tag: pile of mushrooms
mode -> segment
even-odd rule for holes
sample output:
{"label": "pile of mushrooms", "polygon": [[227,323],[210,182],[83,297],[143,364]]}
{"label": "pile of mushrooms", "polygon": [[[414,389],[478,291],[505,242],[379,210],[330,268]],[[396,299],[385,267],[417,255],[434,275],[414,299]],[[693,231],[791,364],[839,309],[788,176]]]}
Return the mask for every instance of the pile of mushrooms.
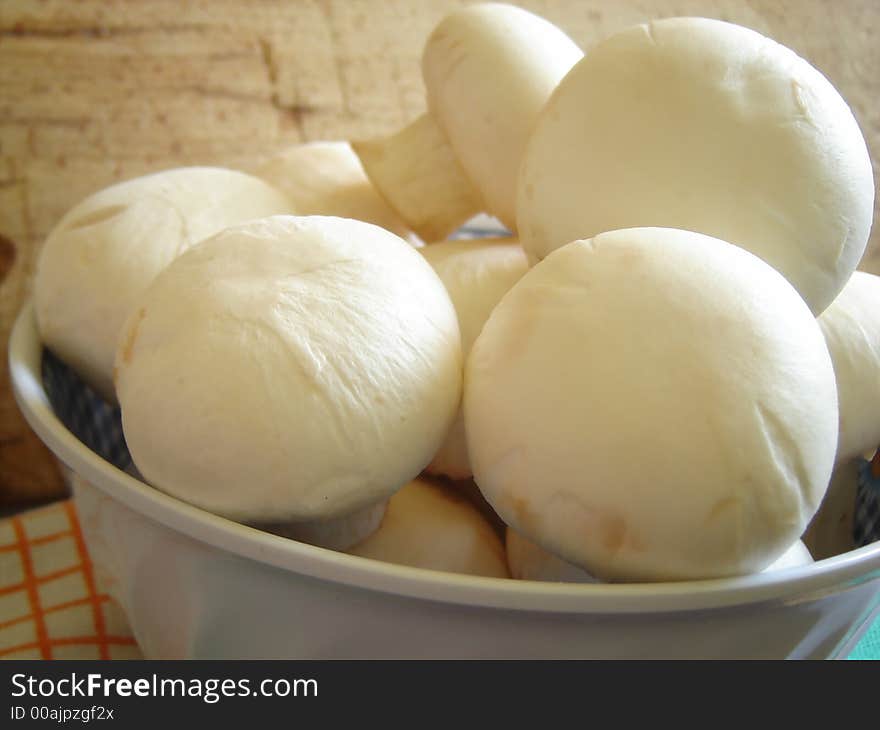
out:
{"label": "pile of mushrooms", "polygon": [[[279,150],[251,169],[188,168],[163,171],[101,190],[72,208],[47,238],[37,268],[34,292],[40,337],[84,382],[121,408],[124,434],[138,475],[159,490],[228,519],[323,548],[418,568],[510,579],[593,583],[709,579],[803,566],[819,556],[840,524],[819,507],[849,508],[841,474],[880,444],[880,278],[857,270],[871,231],[874,191],[870,157],[853,113],[828,80],[797,54],[752,30],[705,18],[672,18],[628,28],[585,50],[544,19],[512,5],[486,3],[455,10],[427,38],[422,61],[428,112],[382,140],[316,141]],[[454,233],[477,212],[497,217],[509,236],[463,240]]]}

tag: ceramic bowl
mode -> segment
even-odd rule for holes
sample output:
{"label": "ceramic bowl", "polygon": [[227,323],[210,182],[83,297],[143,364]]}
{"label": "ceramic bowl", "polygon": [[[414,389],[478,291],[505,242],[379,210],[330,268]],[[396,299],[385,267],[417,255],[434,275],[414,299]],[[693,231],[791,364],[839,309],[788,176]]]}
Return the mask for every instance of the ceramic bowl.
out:
{"label": "ceramic bowl", "polygon": [[20,312],[9,343],[10,368],[15,397],[31,427],[73,474],[73,489],[87,545],[103,585],[120,603],[147,658],[538,658],[542,659],[721,658],[845,658],[880,610],[880,542],[842,552],[809,565],[731,579],[642,584],[558,584],[472,577],[387,564],[306,545],[244,526],[196,508],[152,488],[88,448],[56,415],[43,382],[43,351],[30,304]]}

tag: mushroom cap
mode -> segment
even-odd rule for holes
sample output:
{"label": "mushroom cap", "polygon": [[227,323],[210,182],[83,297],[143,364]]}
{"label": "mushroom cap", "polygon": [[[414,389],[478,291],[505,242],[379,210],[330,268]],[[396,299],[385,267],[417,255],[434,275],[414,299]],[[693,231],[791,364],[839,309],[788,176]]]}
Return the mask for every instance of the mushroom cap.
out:
{"label": "mushroom cap", "polygon": [[50,233],[41,252],[34,280],[34,297],[37,320],[42,341],[108,400],[115,401],[112,379],[113,364],[119,332],[134,303],[158,273],[177,256],[197,242],[225,228],[255,218],[291,212],[290,202],[280,192],[264,181],[245,173],[221,168],[193,167],[167,170],[122,182],[96,192],[70,209]]}
{"label": "mushroom cap", "polygon": [[459,331],[454,309],[440,280],[418,252],[400,238],[375,225],[342,218],[277,216],[225,230],[179,257],[156,278],[125,325],[117,356],[117,385],[124,433],[135,464],[149,483],[201,508],[244,522],[296,522],[341,517],[386,498],[424,468],[444,438],[460,401],[462,363]]}
{"label": "mushroom cap", "polygon": [[516,178],[521,155],[539,112],[560,80],[583,55],[581,49],[560,29],[548,21],[521,8],[500,3],[478,3],[452,12],[438,24],[427,40],[422,57],[422,69],[430,112],[444,131],[461,165],[484,199],[487,209],[513,230],[516,224]]}
{"label": "mushroom cap", "polygon": [[504,545],[498,533],[468,500],[454,491],[422,479],[416,479],[406,485],[391,497],[380,527],[374,533],[348,552],[351,554],[388,562],[454,573],[504,578],[508,577]]}
{"label": "mushroom cap", "polygon": [[415,236],[375,189],[365,173],[360,161],[347,141],[317,141],[286,147],[254,168],[253,174],[265,180],[286,194],[298,215],[320,215],[350,218],[376,224],[404,238],[415,240]]}
{"label": "mushroom cap", "polygon": [[820,503],[831,473],[837,434],[837,398],[832,364],[818,324],[801,298],[779,273],[739,247],[694,232],[647,228],[610,232],[562,247],[531,269],[504,297],[486,323],[466,362],[464,401],[465,426],[475,481],[505,522],[545,548],[603,580],[667,580],[731,576],[761,571],[798,538]]}
{"label": "mushroom cap", "polygon": [[[511,577],[524,580],[576,583],[595,583],[600,582],[583,569],[571,564],[524,537],[511,528],[506,533],[506,550]],[[807,565],[813,562],[812,556],[803,542],[799,539],[778,559],[762,571],[766,573],[778,570]]]}
{"label": "mushroom cap", "polygon": [[[447,290],[455,307],[461,333],[463,356],[467,356],[474,341],[494,308],[508,290],[529,269],[525,253],[515,238],[485,238],[453,240],[430,244],[420,250],[437,273]],[[472,473],[468,457],[463,416],[459,410],[447,438],[428,467],[429,473],[445,475],[453,479],[467,479]]]}
{"label": "mushroom cap", "polygon": [[822,312],[844,285],[865,251],[873,214],[874,184],[868,149],[851,110],[829,81],[806,61],[783,46],[751,30],[725,22],[700,18],[672,18],[630,28],[594,46],[561,82],[540,115],[523,156],[518,181],[518,232],[531,259],[540,260],[557,247],[610,230],[643,226],[659,226],[698,231],[746,248],[779,270],[803,296],[815,314]]}
{"label": "mushroom cap", "polygon": [[528,262],[524,251],[516,238],[504,237],[485,237],[481,238],[448,240],[430,244],[419,250],[431,265],[447,289],[459,320],[463,353],[467,355],[493,309],[507,292],[528,270]]}
{"label": "mushroom cap", "polygon": [[880,277],[856,270],[841,292],[818,319],[831,355],[837,381],[839,405],[839,430],[837,462],[847,461],[865,454],[872,454],[880,444]]}

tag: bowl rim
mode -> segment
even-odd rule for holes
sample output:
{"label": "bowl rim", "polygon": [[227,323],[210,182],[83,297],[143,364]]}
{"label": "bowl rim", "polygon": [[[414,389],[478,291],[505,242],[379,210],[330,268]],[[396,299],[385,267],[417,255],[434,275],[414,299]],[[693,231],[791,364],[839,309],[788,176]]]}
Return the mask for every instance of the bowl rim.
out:
{"label": "bowl rim", "polygon": [[17,316],[9,339],[8,362],[15,400],[29,425],[59,460],[108,497],[153,522],[221,551],[300,575],[372,591],[443,603],[519,611],[592,614],[650,614],[725,608],[771,602],[789,602],[815,599],[880,579],[880,541],[808,565],[733,578],[651,583],[589,584],[557,583],[472,576],[392,564],[312,546],[255,529],[199,509],[132,477],[90,450],[62,424],[52,409],[41,379],[42,342],[39,337],[34,304],[28,299]]}

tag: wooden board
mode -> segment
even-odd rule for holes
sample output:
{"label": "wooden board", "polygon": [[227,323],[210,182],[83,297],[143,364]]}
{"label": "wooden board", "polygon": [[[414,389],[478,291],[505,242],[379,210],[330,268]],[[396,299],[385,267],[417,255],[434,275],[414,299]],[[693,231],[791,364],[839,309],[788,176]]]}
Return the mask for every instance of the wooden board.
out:
{"label": "wooden board", "polygon": [[[37,253],[46,234],[67,208],[89,193],[112,182],[151,171],[187,164],[247,165],[285,145],[304,140],[357,138],[390,132],[418,115],[425,107],[419,64],[422,43],[436,22],[458,3],[447,0],[126,0],[3,0],[0,4],[0,335],[4,350],[0,387],[0,505],[62,493],[62,480],[49,455],[25,425],[13,401],[6,371],[5,345],[13,319],[29,292]],[[877,171],[880,136],[880,1],[866,0],[529,0],[518,4],[553,21],[584,47],[631,23],[675,15],[704,15],[747,25],[793,48],[826,74],[852,106],[868,140]],[[875,233],[862,267],[880,273],[880,234]]]}

